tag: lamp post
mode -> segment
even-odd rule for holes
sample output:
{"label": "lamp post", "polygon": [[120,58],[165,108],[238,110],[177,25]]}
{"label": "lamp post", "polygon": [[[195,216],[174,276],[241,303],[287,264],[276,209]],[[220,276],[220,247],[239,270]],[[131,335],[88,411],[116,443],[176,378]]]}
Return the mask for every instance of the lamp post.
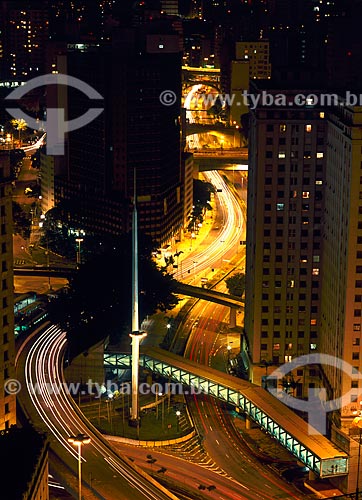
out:
{"label": "lamp post", "polygon": [[[356,487],[355,500],[359,500],[359,484],[360,462],[361,450],[362,436],[362,409],[355,413],[358,413],[358,417],[357,415],[353,420],[351,424],[353,428],[357,428],[359,431],[359,436],[358,453],[357,470],[356,483]],[[361,400],[360,405],[362,404]]]}
{"label": "lamp post", "polygon": [[84,434],[77,434],[79,435],[71,436],[68,438],[68,442],[78,447],[78,496],[79,500],[81,500],[82,496],[81,489],[82,476],[81,475],[81,462],[82,458],[81,449],[82,445],[87,444],[89,444],[91,440],[89,436],[87,436]]}
{"label": "lamp post", "polygon": [[81,262],[81,243],[83,242],[83,238],[76,238],[75,241],[76,241],[78,245],[77,250],[77,256],[76,260],[77,266],[79,266]]}
{"label": "lamp post", "polygon": [[193,282],[197,281],[196,280],[196,266],[198,263],[198,261],[193,261]]}
{"label": "lamp post", "polygon": [[230,362],[230,358],[231,350],[232,348],[230,344],[228,344],[227,347],[227,367],[229,366]]}
{"label": "lamp post", "polygon": [[179,418],[181,414],[180,410],[178,410],[176,411],[177,421],[177,434],[179,431]]}

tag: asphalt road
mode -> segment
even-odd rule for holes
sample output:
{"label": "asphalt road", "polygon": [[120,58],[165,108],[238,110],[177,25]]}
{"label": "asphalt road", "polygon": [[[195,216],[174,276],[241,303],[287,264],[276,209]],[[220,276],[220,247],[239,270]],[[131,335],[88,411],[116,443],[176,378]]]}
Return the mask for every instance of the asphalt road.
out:
{"label": "asphalt road", "polygon": [[68,437],[82,432],[92,438],[89,444],[82,446],[83,464],[82,462],[83,496],[86,500],[100,499],[107,500],[115,499],[120,500],[156,500],[177,499],[141,470],[136,468],[132,462],[114,452],[98,431],[88,427],[88,423],[81,418],[81,413],[76,412],[76,405],[72,405],[63,381],[63,372],[62,368],[63,352],[66,342],[65,334],[53,326],[42,332],[29,338],[24,347],[19,353],[16,362],[17,376],[22,388],[18,394],[18,400],[26,415],[36,428],[48,434],[50,443],[50,450],[56,461],[56,467],[64,485],[73,493],[77,491],[78,455],[76,449],[68,441]]}

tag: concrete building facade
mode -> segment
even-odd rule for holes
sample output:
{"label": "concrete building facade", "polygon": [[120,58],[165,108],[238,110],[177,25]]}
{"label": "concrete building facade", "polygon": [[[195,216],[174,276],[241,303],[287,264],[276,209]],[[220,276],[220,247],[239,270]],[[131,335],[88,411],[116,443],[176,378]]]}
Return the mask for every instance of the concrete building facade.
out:
{"label": "concrete building facade", "polygon": [[[244,361],[249,364],[250,377],[255,383],[253,371],[261,362],[277,366],[289,361],[299,355],[317,352],[320,304],[323,200],[323,187],[325,167],[325,139],[326,123],[323,112],[316,107],[297,107],[288,105],[299,91],[280,90],[276,91],[264,80],[259,86],[251,84],[251,91],[257,93],[266,88],[270,94],[284,93],[288,101],[285,106],[258,106],[251,114],[249,153],[246,282],[245,329],[245,348],[248,354]],[[314,367],[298,371],[299,382],[297,389],[298,395],[314,376]]]}
{"label": "concrete building facade", "polygon": [[0,347],[0,429],[9,429],[11,425],[16,424],[16,398],[14,394],[8,394],[5,389],[7,379],[11,379],[15,378],[15,343],[14,330],[13,261],[12,238],[13,231],[12,214],[12,182],[9,155],[9,151],[0,151],[0,235],[1,269],[0,302],[1,304],[0,325],[1,331]]}

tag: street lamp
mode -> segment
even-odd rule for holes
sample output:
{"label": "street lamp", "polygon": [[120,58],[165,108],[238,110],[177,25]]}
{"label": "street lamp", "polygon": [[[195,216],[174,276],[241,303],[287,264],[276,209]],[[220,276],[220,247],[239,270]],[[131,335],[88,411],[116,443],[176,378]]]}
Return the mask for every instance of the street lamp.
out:
{"label": "street lamp", "polygon": [[197,281],[196,280],[196,266],[198,263],[198,261],[193,261],[193,282]]}
{"label": "street lamp", "polygon": [[228,367],[230,362],[230,358],[231,350],[232,348],[230,344],[228,344],[227,347],[227,365]]}
{"label": "street lamp", "polygon": [[78,244],[77,254],[77,258],[76,262],[78,266],[81,262],[81,252],[80,254],[81,247],[81,243],[84,241],[83,238],[76,238],[75,240]]}
{"label": "street lamp", "polygon": [[78,447],[78,496],[79,500],[81,500],[82,496],[81,491],[81,484],[82,480],[81,475],[81,459],[82,461],[81,449],[82,445],[87,444],[89,444],[91,440],[89,436],[87,436],[84,434],[77,434],[79,435],[71,436],[68,438],[68,442]]}
{"label": "street lamp", "polygon": [[179,431],[179,418],[181,414],[180,410],[178,410],[176,411],[177,421],[177,434]]}
{"label": "street lamp", "polygon": [[193,231],[190,236],[190,252],[192,249],[192,241],[194,237],[195,239],[195,234]]}
{"label": "street lamp", "polygon": [[[353,420],[351,424],[353,428],[355,428],[359,430],[359,438],[358,457],[357,466],[356,487],[355,500],[359,500],[359,483],[360,461],[361,450],[362,436],[362,406],[361,407],[361,409],[353,413],[358,414]],[[362,403],[362,401],[360,401],[360,406]]]}

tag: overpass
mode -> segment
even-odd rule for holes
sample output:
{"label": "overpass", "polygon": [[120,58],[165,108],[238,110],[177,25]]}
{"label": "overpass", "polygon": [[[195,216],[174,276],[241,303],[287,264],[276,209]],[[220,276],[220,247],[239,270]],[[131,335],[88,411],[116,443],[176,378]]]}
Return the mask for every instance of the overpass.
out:
{"label": "overpass", "polygon": [[68,278],[72,276],[76,271],[76,267],[63,267],[59,268],[51,267],[43,266],[45,267],[27,268],[14,268],[14,276],[28,276],[61,277]]}
{"label": "overpass", "polygon": [[[349,459],[347,454],[336,447],[333,443],[320,433],[310,435],[310,425],[265,389],[246,381],[206,366],[201,366],[197,363],[159,348],[141,348],[140,364],[145,370],[149,370],[184,386],[183,394],[191,394],[193,388],[233,406],[255,422],[316,475],[321,478],[329,478],[349,474]],[[131,353],[109,353],[105,352],[104,357],[105,368],[117,370],[131,367]]]}
{"label": "overpass", "polygon": [[184,87],[187,85],[192,86],[190,85],[202,84],[207,85],[213,87],[221,93],[220,76],[220,69],[215,68],[193,67],[186,66],[182,66],[182,83]]}
{"label": "overpass", "polygon": [[212,120],[210,120],[210,123],[195,122],[191,123],[186,123],[186,136],[203,133],[215,131],[225,134],[234,136],[236,132],[240,135],[239,129],[235,129],[235,127],[230,126],[220,123],[211,123]]}
{"label": "overpass", "polygon": [[213,290],[213,289],[197,287],[192,285],[185,284],[177,281],[175,286],[174,291],[179,293],[185,295],[205,300],[219,304],[230,308],[230,315],[229,326],[233,329],[236,325],[236,311],[244,308],[245,301],[240,297],[227,294]]}
{"label": "overpass", "polygon": [[229,165],[245,165],[247,171],[248,161],[248,148],[236,148],[231,150],[220,149],[200,150],[193,152],[193,156],[194,164],[199,167],[199,171],[222,169]]}
{"label": "overpass", "polygon": [[[184,295],[206,300],[230,307],[234,312],[235,315],[237,309],[243,308],[244,304],[244,300],[239,297],[226,294],[212,290],[185,284],[176,280],[174,289],[175,293],[180,293]],[[76,272],[76,268],[59,268],[51,267],[53,268],[42,267],[40,268],[14,268],[14,276],[30,276],[59,277],[70,278]]]}
{"label": "overpass", "polygon": [[236,309],[240,309],[244,307],[244,300],[240,297],[216,291],[212,289],[198,287],[191,285],[185,284],[181,282],[177,282],[174,291],[189,296],[217,303],[222,305]]}

